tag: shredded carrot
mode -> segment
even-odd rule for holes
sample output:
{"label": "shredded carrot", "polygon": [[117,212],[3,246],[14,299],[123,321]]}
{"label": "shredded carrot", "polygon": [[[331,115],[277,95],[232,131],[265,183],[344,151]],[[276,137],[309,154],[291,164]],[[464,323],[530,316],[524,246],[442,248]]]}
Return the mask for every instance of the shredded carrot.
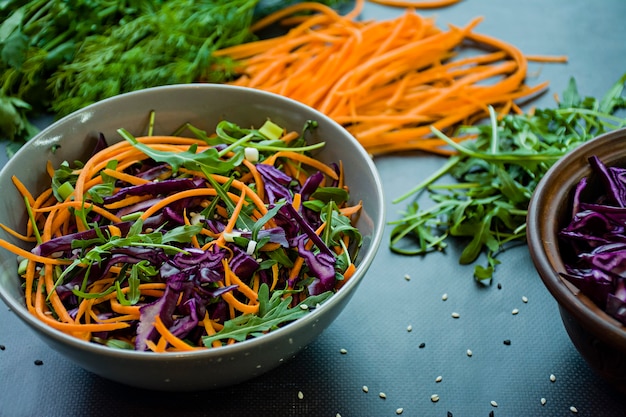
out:
{"label": "shredded carrot", "polygon": [[343,279],[338,285],[341,287],[346,284],[349,279],[353,276],[356,271],[356,267],[355,264],[351,263],[350,264],[346,270],[343,275]]}
{"label": "shredded carrot", "polygon": [[556,63],[564,63],[568,62],[568,57],[566,56],[557,56],[537,55],[525,55],[526,59],[529,61],[535,62]]}
{"label": "shredded carrot", "polygon": [[[474,31],[483,18],[478,17],[463,27],[437,28],[433,20],[420,16],[414,9],[450,6],[461,0],[402,1],[398,0],[375,0],[376,3],[407,8],[403,15],[386,21],[355,20],[355,13],[342,16],[326,6],[302,3],[295,7],[287,7],[259,21],[259,29],[271,23],[288,22],[295,24],[285,35],[274,38],[247,43],[216,51],[215,56],[229,56],[238,62],[237,76],[230,84],[252,87],[284,95],[320,110],[341,124],[373,155],[415,150],[447,155],[453,152],[445,142],[432,135],[431,126],[438,128],[456,141],[463,141],[467,137],[454,137],[457,127],[485,118],[492,106],[499,114],[518,111],[515,101],[528,98],[545,91],[547,83],[531,88],[525,84],[528,62],[566,62],[566,57],[524,55],[518,48],[499,39],[479,34]],[[354,10],[361,8],[363,1],[358,1]],[[313,12],[303,17],[301,11]]]}
{"label": "shredded carrot", "polygon": [[[215,334],[216,332],[214,325],[209,316],[206,312],[202,322],[204,326],[206,333],[210,336]],[[222,346],[222,344],[219,340],[215,340],[211,343],[213,347],[218,347]]]}
{"label": "shredded carrot", "polygon": [[263,163],[272,164],[276,161],[275,160],[282,157],[292,159],[306,164],[319,170],[333,179],[336,180],[338,179],[337,173],[329,166],[320,162],[313,158],[307,156],[300,153],[289,151],[279,151],[274,154],[272,158],[269,158]]}
{"label": "shredded carrot", "polygon": [[155,319],[154,326],[156,330],[160,333],[165,340],[177,349],[184,351],[192,351],[198,349],[193,347],[181,340],[169,331],[162,321],[158,314]]}
{"label": "shredded carrot", "polygon": [[145,179],[116,170],[106,168],[101,172],[104,174],[120,180],[133,185],[139,185],[149,183],[150,181]]}
{"label": "shredded carrot", "polygon": [[11,179],[15,186],[23,197],[27,199],[31,207],[35,204],[35,200],[31,194],[28,190],[23,184],[16,176],[12,176]]}

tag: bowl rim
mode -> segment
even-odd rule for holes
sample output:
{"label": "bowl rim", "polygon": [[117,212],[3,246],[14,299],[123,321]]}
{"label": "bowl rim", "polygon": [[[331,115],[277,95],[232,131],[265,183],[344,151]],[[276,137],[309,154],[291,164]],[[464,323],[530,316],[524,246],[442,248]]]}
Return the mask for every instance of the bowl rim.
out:
{"label": "bowl rim", "polygon": [[[45,138],[50,131],[80,114],[88,114],[95,109],[109,105],[114,102],[133,96],[149,95],[156,91],[179,90],[237,90],[262,97],[285,102],[297,109],[315,114],[318,120],[322,119],[344,133],[343,138],[352,142],[368,170],[375,184],[375,198],[379,203],[379,217],[372,219],[372,233],[369,239],[370,249],[361,259],[352,278],[326,301],[310,313],[296,321],[261,336],[217,348],[157,353],[149,351],[141,351],[112,348],[76,338],[66,334],[45,324],[32,315],[23,304],[5,292],[4,287],[0,285],[0,297],[10,309],[32,328],[42,332],[47,336],[64,345],[98,354],[103,354],[112,358],[165,362],[202,358],[209,359],[238,354],[257,348],[276,339],[281,339],[295,333],[300,326],[311,326],[318,321],[318,317],[323,311],[331,309],[342,303],[343,299],[352,297],[355,287],[359,285],[377,253],[384,234],[386,212],[382,181],[373,160],[361,144],[345,128],[328,116],[316,109],[288,97],[254,88],[221,84],[205,83],[191,83],[189,84],[176,84],[153,87],[121,94],[98,101],[60,118],[44,128],[18,150],[14,157],[36,145],[38,138]],[[0,175],[6,175],[6,163],[0,171]]]}
{"label": "bowl rim", "polygon": [[[564,269],[564,264],[558,255],[559,249],[556,231],[559,226],[555,205],[569,200],[574,187],[582,177],[592,172],[587,162],[588,157],[598,154],[601,149],[609,148],[613,142],[626,140],[626,127],[602,134],[582,144],[559,159],[546,173],[535,188],[528,207],[527,224],[527,241],[531,258],[544,284],[561,307],[578,320],[589,323],[583,326],[595,334],[600,340],[607,340],[623,349],[626,349],[626,327],[607,314],[573,284],[561,277],[558,271]],[[567,174],[577,174],[575,179]]]}

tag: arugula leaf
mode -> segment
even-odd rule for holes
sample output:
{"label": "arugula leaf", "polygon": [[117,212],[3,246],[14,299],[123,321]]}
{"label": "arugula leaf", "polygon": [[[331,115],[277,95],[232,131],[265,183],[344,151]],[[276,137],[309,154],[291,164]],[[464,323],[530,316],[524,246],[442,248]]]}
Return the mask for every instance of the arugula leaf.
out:
{"label": "arugula leaf", "polygon": [[[131,227],[125,237],[105,235],[98,227],[94,228],[98,237],[87,240],[73,240],[72,249],[82,249],[83,253],[79,256],[59,274],[54,284],[55,288],[59,285],[79,267],[87,267],[87,272],[93,263],[101,263],[110,253],[113,249],[131,246],[148,247],[161,249],[168,253],[186,253],[185,250],[168,244],[165,242],[189,242],[192,236],[197,232],[200,225],[191,226],[187,225],[178,227],[164,234],[158,231],[150,233],[142,233],[143,220],[138,219]],[[145,277],[155,275],[157,271],[152,271],[148,265],[140,265],[135,273]],[[89,273],[85,273],[86,280]]]}
{"label": "arugula leaf", "polygon": [[294,307],[290,307],[292,296],[289,295],[285,297],[286,291],[274,291],[270,299],[268,284],[262,284],[259,289],[259,310],[258,314],[245,314],[225,322],[223,329],[211,336],[206,336],[201,339],[206,347],[210,347],[213,341],[222,340],[233,339],[237,341],[243,341],[247,339],[260,336],[266,332],[296,320],[306,315],[319,304],[321,304],[329,298],[333,293],[329,291],[315,296],[309,296],[303,301]]}
{"label": "arugula leaf", "polygon": [[178,152],[176,153],[157,150],[139,142],[134,136],[124,129],[119,129],[118,133],[136,148],[144,153],[157,162],[165,162],[171,166],[173,173],[175,173],[182,167],[192,170],[218,174],[226,174],[241,163],[244,159],[244,152],[242,148],[232,150],[235,154],[228,160],[222,159],[222,154],[215,148],[211,147],[200,153],[196,153],[197,148],[196,144],[190,146],[187,151]]}
{"label": "arugula leaf", "polygon": [[140,300],[141,294],[139,287],[141,281],[150,281],[150,278],[155,276],[159,273],[154,267],[150,265],[148,261],[144,260],[132,265],[129,277],[128,278],[128,294],[125,296],[121,288],[120,281],[115,281],[115,288],[117,292],[117,296],[119,303],[126,306],[135,305]]}
{"label": "arugula leaf", "polygon": [[[232,182],[232,179],[224,184],[225,185],[220,185],[210,174],[205,172],[206,177],[209,182],[214,188],[216,190],[217,194],[227,207],[229,214],[233,213],[236,205],[228,195],[227,192]],[[242,210],[237,218],[236,223],[237,227],[243,230],[252,230],[256,222],[251,218]]]}
{"label": "arugula leaf", "polygon": [[265,224],[275,216],[283,205],[287,203],[284,199],[278,202],[271,208],[260,218],[255,222],[251,229],[251,236],[252,240],[257,240],[258,234]]}
{"label": "arugula leaf", "polygon": [[[623,96],[626,79],[625,73],[600,100],[594,97],[581,97],[575,81],[572,77],[556,108],[536,109],[533,114],[509,114],[498,120],[492,110],[489,124],[462,127],[458,134],[476,134],[476,140],[457,143],[433,127],[433,134],[447,142],[458,154],[450,157],[442,167],[411,190],[393,201],[396,204],[406,199],[426,193],[434,205],[423,209],[415,201],[411,202],[398,220],[390,222],[394,227],[391,232],[389,246],[393,252],[408,255],[424,254],[434,251],[444,250],[450,237],[461,238],[464,245],[459,262],[465,265],[474,262],[483,254],[487,257],[487,266],[475,265],[474,278],[489,283],[499,262],[495,256],[513,242],[525,242],[525,232],[527,208],[534,189],[547,170],[562,156],[579,145],[605,132],[626,126],[626,119],[615,114],[618,110],[626,108],[626,101]],[[445,175],[455,180],[448,184],[438,183]]]}
{"label": "arugula leaf", "polygon": [[342,215],[334,201],[330,201],[320,213],[320,219],[324,222],[328,222],[328,217],[330,216],[330,227],[325,228],[324,233],[324,243],[328,246],[333,246],[338,245],[341,240],[337,236],[346,235],[350,237],[350,241],[354,243],[357,248],[361,246],[362,242],[362,235],[358,229],[352,225],[351,219],[343,215]]}
{"label": "arugula leaf", "polygon": [[310,197],[314,199],[320,200],[325,203],[332,201],[334,201],[336,205],[340,205],[348,200],[349,196],[349,192],[344,189],[336,187],[318,187],[316,191]]}

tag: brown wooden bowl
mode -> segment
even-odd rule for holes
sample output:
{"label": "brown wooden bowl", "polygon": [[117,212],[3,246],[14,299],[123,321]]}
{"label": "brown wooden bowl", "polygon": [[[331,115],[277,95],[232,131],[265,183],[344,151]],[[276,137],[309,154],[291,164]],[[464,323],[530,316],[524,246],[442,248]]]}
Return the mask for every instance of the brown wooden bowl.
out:
{"label": "brown wooden bowl", "polygon": [[[527,220],[527,238],[530,254],[536,268],[545,285],[557,302],[564,326],[573,344],[592,369],[620,390],[626,392],[626,327],[606,313],[576,287],[561,276],[565,269],[563,258],[565,252],[559,243],[558,232],[571,221],[571,210],[573,191],[582,177],[590,177],[591,171],[587,158],[596,155],[606,166],[626,166],[626,128],[602,135],[578,147],[559,160],[544,176],[535,190],[529,206]],[[590,185],[586,188],[593,190],[593,176]]]}

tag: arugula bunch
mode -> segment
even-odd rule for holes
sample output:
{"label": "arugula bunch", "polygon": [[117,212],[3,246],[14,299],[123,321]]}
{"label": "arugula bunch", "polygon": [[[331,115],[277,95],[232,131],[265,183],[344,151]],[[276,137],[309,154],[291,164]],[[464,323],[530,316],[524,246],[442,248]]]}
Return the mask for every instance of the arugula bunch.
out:
{"label": "arugula bunch", "polygon": [[[626,126],[626,119],[616,115],[617,110],[626,108],[626,100],[622,95],[626,79],[625,73],[601,99],[580,96],[575,79],[571,79],[556,108],[537,109],[532,113],[520,115],[507,115],[498,121],[492,108],[489,124],[460,128],[459,135],[476,135],[476,139],[458,144],[434,128],[434,134],[445,141],[458,152],[422,183],[393,201],[398,203],[411,197],[415,197],[399,220],[391,222],[390,249],[396,253],[414,255],[444,250],[450,237],[463,239],[466,243],[459,259],[460,264],[472,264],[482,254],[486,255],[487,265],[475,265],[474,276],[479,281],[490,282],[497,264],[497,254],[514,242],[524,242],[526,234],[526,217],[528,205],[533,192],[541,178],[558,159],[579,145],[605,132]],[[429,207],[421,207],[416,198],[425,192],[434,204]],[[455,180],[449,184],[437,183],[445,175]]]}

